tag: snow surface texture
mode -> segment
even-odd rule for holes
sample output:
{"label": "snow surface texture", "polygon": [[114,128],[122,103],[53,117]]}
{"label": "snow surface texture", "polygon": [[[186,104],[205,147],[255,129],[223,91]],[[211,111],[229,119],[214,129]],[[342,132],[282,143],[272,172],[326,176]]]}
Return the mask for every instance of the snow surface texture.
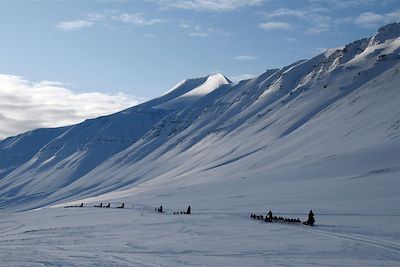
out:
{"label": "snow surface texture", "polygon": [[[240,211],[199,209],[195,206],[193,215],[186,216],[156,213],[152,207],[129,204],[126,209],[87,208],[65,209],[44,209],[37,211],[0,215],[0,266],[164,266],[341,266],[398,266],[400,249],[397,241],[392,239],[397,218],[393,216],[363,216],[359,214],[318,214],[317,218],[319,225],[314,228],[283,224],[268,224],[249,219],[246,213]],[[294,218],[303,214],[286,214]]]}
{"label": "snow surface texture", "polygon": [[[382,28],[372,37],[356,41],[339,49],[331,49],[311,59],[296,62],[280,70],[269,70],[257,77],[233,84],[221,74],[183,81],[159,98],[118,113],[63,128],[38,130],[3,140],[0,144],[0,206],[4,215],[0,216],[0,265],[36,265],[171,266],[175,265],[300,266],[398,266],[400,259],[400,104],[400,23],[393,23]],[[270,209],[278,215],[304,218],[311,207],[316,215],[316,228],[278,224],[267,224],[250,220],[249,212],[266,213]],[[62,209],[66,202],[89,205],[110,202],[115,206],[123,201],[128,208],[123,210],[92,208]],[[194,214],[190,216],[173,216],[172,211],[186,208],[191,203]],[[155,213],[154,208],[163,204],[168,214]],[[8,212],[39,208],[43,209],[18,213]]]}

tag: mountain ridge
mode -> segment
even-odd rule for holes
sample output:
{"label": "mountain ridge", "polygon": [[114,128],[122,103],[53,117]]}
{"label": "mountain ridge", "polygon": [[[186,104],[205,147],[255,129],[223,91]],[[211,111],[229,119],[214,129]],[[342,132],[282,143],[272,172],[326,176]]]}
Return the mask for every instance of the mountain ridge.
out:
{"label": "mountain ridge", "polygon": [[[229,183],[228,174],[245,177],[269,169],[281,176],[274,168],[281,164],[298,163],[306,150],[309,160],[321,160],[317,157],[334,157],[334,153],[345,155],[349,147],[357,153],[374,147],[380,151],[391,151],[388,144],[398,147],[400,113],[396,110],[397,91],[393,89],[399,81],[400,23],[393,23],[381,28],[374,36],[353,42],[341,48],[331,49],[310,59],[298,61],[279,70],[269,70],[257,77],[234,83],[221,74],[210,75],[202,78],[184,80],[160,97],[142,104],[114,114],[94,119],[63,129],[60,135],[53,137],[35,153],[34,149],[21,160],[20,165],[7,169],[8,161],[0,162],[4,175],[0,177],[0,206],[18,210],[35,208],[60,202],[96,196],[121,190],[135,190],[138,186],[151,191],[169,191],[177,193],[177,198],[183,198],[177,190],[181,184],[186,187],[216,183],[209,178],[213,177]],[[381,161],[376,161],[374,167],[391,168]],[[0,142],[1,148],[15,139],[9,138]],[[361,174],[372,170],[365,167],[356,169]],[[389,162],[394,168],[397,163],[392,158]],[[358,175],[351,170],[347,170],[347,175]],[[264,160],[269,163],[261,166],[259,160]],[[254,178],[261,184],[266,183],[260,178]],[[308,166],[314,165],[315,161],[309,161]],[[1,149],[0,154],[10,151]],[[367,118],[375,118],[371,123]],[[332,128],[328,121],[337,127]],[[361,129],[370,129],[366,133]]]}

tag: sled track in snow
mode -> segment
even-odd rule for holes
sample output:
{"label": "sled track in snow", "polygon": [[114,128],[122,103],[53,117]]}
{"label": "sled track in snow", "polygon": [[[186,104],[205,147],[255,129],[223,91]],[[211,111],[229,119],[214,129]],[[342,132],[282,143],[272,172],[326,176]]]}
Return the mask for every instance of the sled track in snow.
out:
{"label": "sled track in snow", "polygon": [[[352,241],[366,245],[372,246],[386,250],[400,255],[400,245],[387,241],[370,238],[363,236],[349,235],[320,230],[314,227],[306,226],[302,224],[296,224],[284,223],[276,222],[276,224],[280,224],[283,226],[287,226],[291,227],[300,228],[301,230],[318,234],[346,240]],[[247,218],[247,215],[243,217],[241,212],[236,213],[222,212],[212,212],[200,211],[196,214],[201,215],[227,215],[235,217]]]}
{"label": "sled track in snow", "polygon": [[293,224],[282,222],[272,222],[276,224],[280,224],[283,226],[294,227],[303,231],[310,232],[317,234],[324,235],[345,240],[357,242],[362,244],[376,247],[390,251],[400,255],[400,245],[387,241],[370,238],[363,236],[359,236],[353,235],[343,234],[327,231],[316,229],[317,226],[312,227],[301,224]]}
{"label": "sled track in snow", "polygon": [[329,236],[341,239],[357,242],[362,244],[376,247],[390,251],[395,253],[400,254],[400,245],[397,245],[393,243],[387,241],[368,238],[360,236],[341,234],[315,229],[304,229],[304,228],[301,230],[305,231],[312,232],[317,234]]}
{"label": "sled track in snow", "polygon": [[[372,246],[379,248],[398,254],[400,254],[400,245],[398,245],[388,241],[369,238],[362,236],[349,235],[337,233],[334,232],[321,230],[300,224],[281,223],[277,222],[277,224],[282,224],[282,226],[294,227],[299,229],[305,231],[321,235],[324,235],[345,240],[353,241],[362,244]],[[124,210],[135,210],[143,212],[150,213],[154,212],[154,207],[149,205],[145,205],[136,203],[126,203]],[[226,215],[245,219],[248,215],[244,216],[242,212],[233,213],[229,212],[222,212],[218,211],[212,212],[208,211],[200,210],[192,215]],[[173,215],[171,210],[167,209],[163,215]],[[88,206],[82,208],[86,208],[95,208],[90,206],[89,206]],[[116,209],[115,207],[110,209]]]}
{"label": "sled track in snow", "polygon": [[[300,229],[300,230],[317,234],[324,235],[345,240],[353,241],[362,244],[372,246],[379,248],[398,254],[400,254],[400,245],[388,241],[369,238],[364,236],[360,236],[336,233],[334,232],[315,229],[317,226],[312,227],[301,224],[293,224],[282,222],[271,222],[274,224]],[[262,220],[261,223],[264,223]]]}
{"label": "sled track in snow", "polygon": [[[9,221],[1,222],[0,225],[0,236],[2,236],[6,235],[10,232],[15,231],[24,227],[25,225],[17,221],[13,220],[14,221]],[[7,225],[8,224],[10,225]]]}

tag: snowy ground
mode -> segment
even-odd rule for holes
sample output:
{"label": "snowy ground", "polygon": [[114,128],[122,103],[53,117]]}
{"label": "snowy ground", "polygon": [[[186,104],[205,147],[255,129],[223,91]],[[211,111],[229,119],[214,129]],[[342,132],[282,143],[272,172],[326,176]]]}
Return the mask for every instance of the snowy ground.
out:
{"label": "snowy ground", "polygon": [[[127,209],[112,209],[88,207],[82,208],[49,208],[27,212],[0,215],[0,266],[196,266],[398,266],[400,261],[399,226],[400,219],[398,215],[375,216],[371,214],[317,214],[318,225],[312,228],[301,225],[292,225],[275,223],[269,224],[249,219],[247,211],[207,210],[193,210],[194,215],[171,215],[172,210],[167,210],[165,214],[155,213],[153,207],[127,203]],[[305,214],[281,214],[290,217],[305,218]]]}

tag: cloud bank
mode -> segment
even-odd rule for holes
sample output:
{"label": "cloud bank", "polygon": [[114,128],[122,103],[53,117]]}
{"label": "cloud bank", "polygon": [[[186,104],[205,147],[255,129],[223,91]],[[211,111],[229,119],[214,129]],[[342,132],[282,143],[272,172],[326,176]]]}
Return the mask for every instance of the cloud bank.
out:
{"label": "cloud bank", "polygon": [[264,30],[289,30],[293,27],[292,26],[290,23],[284,22],[279,22],[275,21],[271,22],[259,23],[258,27]]}
{"label": "cloud bank", "polygon": [[258,57],[250,55],[239,55],[241,56],[236,56],[234,59],[238,61],[248,61],[257,60],[258,58]]}
{"label": "cloud bank", "polygon": [[148,19],[144,18],[143,14],[137,13],[131,14],[125,13],[123,13],[117,16],[113,16],[112,19],[126,23],[130,23],[141,26],[146,26],[153,25],[158,23],[165,22],[165,20],[161,19],[156,19],[158,18],[152,19]]}
{"label": "cloud bank", "polygon": [[76,31],[96,25],[106,25],[113,22],[128,23],[138,26],[150,26],[168,21],[164,19],[154,18],[146,18],[143,13],[125,13],[116,14],[114,12],[110,14],[108,13],[91,13],[87,14],[85,18],[81,19],[74,20],[68,21],[61,21],[55,24],[55,28],[61,31],[68,32]]}
{"label": "cloud bank", "polygon": [[400,20],[400,9],[384,14],[379,14],[372,12],[365,12],[359,15],[354,21],[357,24],[364,27],[376,28],[379,25],[386,24]]}
{"label": "cloud bank", "polygon": [[242,8],[260,5],[262,3],[266,0],[164,0],[157,2],[161,5],[165,7],[169,7],[183,9],[199,11],[214,12],[227,12],[240,9]]}
{"label": "cloud bank", "polygon": [[56,28],[62,31],[73,31],[88,27],[94,25],[94,22],[86,20],[77,20],[73,21],[62,21],[56,24]]}
{"label": "cloud bank", "polygon": [[45,127],[56,127],[78,123],[86,119],[113,113],[138,104],[146,99],[119,93],[112,95],[97,92],[83,93],[77,93],[67,88],[64,84],[57,82],[44,81],[40,82],[31,82],[19,76],[0,74],[0,139],[34,129]]}

